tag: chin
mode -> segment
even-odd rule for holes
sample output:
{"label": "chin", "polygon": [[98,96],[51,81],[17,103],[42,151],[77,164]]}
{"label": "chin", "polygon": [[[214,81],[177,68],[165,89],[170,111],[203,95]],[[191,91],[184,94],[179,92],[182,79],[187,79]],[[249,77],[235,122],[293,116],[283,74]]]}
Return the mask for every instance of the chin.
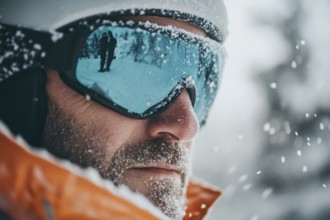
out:
{"label": "chin", "polygon": [[181,176],[176,173],[167,173],[161,172],[156,175],[147,175],[144,171],[140,171],[136,172],[132,171],[126,174],[122,183],[127,186],[133,191],[144,195],[157,207],[166,215],[173,219],[181,219],[184,215],[185,194],[186,190],[186,185],[182,180]]}

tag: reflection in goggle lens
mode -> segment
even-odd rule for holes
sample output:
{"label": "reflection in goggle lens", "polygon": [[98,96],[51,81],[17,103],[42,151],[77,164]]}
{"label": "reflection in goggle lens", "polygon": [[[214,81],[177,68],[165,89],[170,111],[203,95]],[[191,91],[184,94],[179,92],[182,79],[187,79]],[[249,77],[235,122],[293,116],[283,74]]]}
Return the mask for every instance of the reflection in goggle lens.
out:
{"label": "reflection in goggle lens", "polygon": [[173,38],[167,34],[155,32],[151,32],[138,28],[103,26],[90,33],[86,39],[85,43],[81,49],[76,71],[76,78],[81,84],[109,101],[109,106],[116,105],[128,110],[126,114],[132,113],[141,115],[141,117],[146,117],[156,113],[158,109],[168,105],[172,101],[171,97],[185,88],[189,87],[193,87],[194,95],[194,108],[200,122],[204,121],[207,115],[209,107],[212,103],[218,87],[219,70],[221,70],[219,54],[206,45],[199,43],[186,40],[179,37]]}

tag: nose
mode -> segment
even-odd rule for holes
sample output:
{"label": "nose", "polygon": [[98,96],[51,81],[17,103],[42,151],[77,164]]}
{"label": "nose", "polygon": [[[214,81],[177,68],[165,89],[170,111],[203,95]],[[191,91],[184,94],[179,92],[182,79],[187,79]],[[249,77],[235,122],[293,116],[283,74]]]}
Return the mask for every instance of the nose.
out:
{"label": "nose", "polygon": [[163,111],[152,118],[148,120],[147,131],[149,136],[155,138],[169,138],[169,137],[175,141],[183,141],[181,142],[191,141],[195,137],[198,132],[199,128],[199,124],[192,105],[188,92],[185,89],[174,102]]}

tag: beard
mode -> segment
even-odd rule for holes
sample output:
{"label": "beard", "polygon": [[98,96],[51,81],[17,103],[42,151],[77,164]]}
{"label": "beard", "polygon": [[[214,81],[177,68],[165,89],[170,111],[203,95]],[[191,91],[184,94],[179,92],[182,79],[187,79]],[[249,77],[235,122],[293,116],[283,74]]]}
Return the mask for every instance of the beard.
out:
{"label": "beard", "polygon": [[[127,186],[132,190],[143,194],[156,206],[160,208],[162,212],[173,219],[181,219],[184,215],[185,194],[188,181],[188,176],[190,168],[190,158],[188,153],[184,146],[176,143],[171,143],[164,139],[158,139],[154,141],[149,141],[123,146],[114,156],[111,161],[111,164],[105,178],[110,179],[115,185],[119,185],[123,184]],[[176,176],[152,176],[144,177],[140,175],[134,180],[134,173],[136,170],[143,169],[147,167],[156,167],[160,165],[173,168],[178,171]],[[140,187],[141,183],[147,187]],[[136,179],[139,179],[138,183]]]}
{"label": "beard", "polygon": [[[48,114],[45,125],[43,139],[43,146],[56,156],[63,159],[67,159],[74,163],[84,167],[94,167],[104,179],[110,180],[116,185],[125,185],[133,191],[140,193],[144,195],[167,216],[173,219],[181,219],[184,215],[185,195],[191,168],[191,160],[190,153],[184,145],[177,142],[172,142],[168,139],[162,138],[134,143],[127,143],[121,146],[115,151],[111,145],[111,134],[104,135],[104,133],[97,129],[95,124],[90,125],[77,120],[50,101]],[[149,167],[160,166],[175,168],[177,175],[171,176],[157,176],[148,175],[143,177],[135,174],[140,170]]]}

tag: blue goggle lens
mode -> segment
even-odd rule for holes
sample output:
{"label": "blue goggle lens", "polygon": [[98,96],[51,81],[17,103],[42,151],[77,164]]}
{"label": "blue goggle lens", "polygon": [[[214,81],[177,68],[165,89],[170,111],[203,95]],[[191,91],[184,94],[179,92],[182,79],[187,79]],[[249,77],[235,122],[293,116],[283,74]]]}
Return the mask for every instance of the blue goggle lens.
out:
{"label": "blue goggle lens", "polygon": [[115,26],[101,26],[88,35],[83,46],[81,47],[76,69],[76,80],[91,92],[92,99],[102,99],[102,104],[128,116],[144,119],[152,116],[168,106],[184,89],[188,89],[197,118],[201,124],[205,122],[209,109],[212,104],[218,89],[220,75],[223,65],[223,60],[220,52],[219,43],[204,40],[175,31],[163,30],[152,31],[139,28],[135,28]]}

